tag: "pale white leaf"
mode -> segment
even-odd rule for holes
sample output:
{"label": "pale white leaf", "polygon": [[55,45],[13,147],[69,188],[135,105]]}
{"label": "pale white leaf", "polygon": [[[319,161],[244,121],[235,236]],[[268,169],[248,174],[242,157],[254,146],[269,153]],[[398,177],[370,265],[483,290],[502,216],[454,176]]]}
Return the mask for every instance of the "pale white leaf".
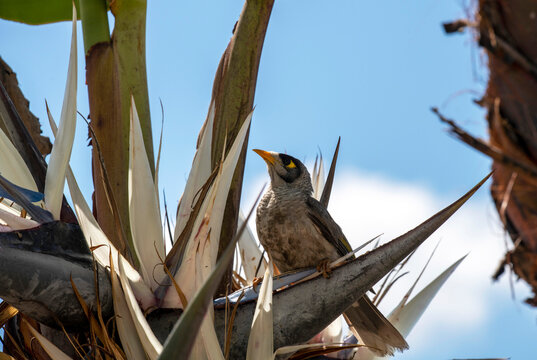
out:
{"label": "pale white leaf", "polygon": [[406,337],[420,318],[432,300],[443,285],[463,260],[466,256],[466,255],[462,257],[449,267],[430,283],[407,303],[403,306],[397,306],[388,317],[388,319],[399,331],[404,337]]}
{"label": "pale white leaf", "polygon": [[265,360],[270,360],[273,356],[274,349],[273,342],[273,328],[272,297],[273,282],[272,273],[273,265],[269,262],[264,274],[263,281],[260,290],[255,310],[248,342],[247,353],[246,360],[252,360],[256,359]]}
{"label": "pale white leaf", "polygon": [[[204,359],[213,360],[224,360],[224,356],[218,341],[214,325],[214,310],[210,305],[205,315],[195,342],[193,350],[189,358],[192,360]],[[195,263],[196,270],[194,275],[195,281],[195,286],[196,290],[201,288],[212,272],[209,256],[203,254],[210,251],[210,245],[208,229],[208,225],[202,225],[202,231],[198,234],[207,238],[207,241],[202,242],[203,246],[195,255],[196,260]]]}
{"label": "pale white leaf", "polygon": [[53,215],[54,219],[59,219],[63,196],[63,191],[65,182],[66,170],[72,150],[76,126],[76,107],[77,85],[77,43],[76,22],[77,18],[76,9],[73,5],[72,35],[70,55],[67,78],[58,134],[54,142],[47,171],[45,182],[45,203],[47,208]]}
{"label": "pale white leaf", "polygon": [[[267,264],[266,260],[262,256],[262,252],[259,248],[252,231],[248,225],[247,226],[239,239],[237,244],[245,277],[249,286],[251,284],[255,277],[264,273]],[[239,214],[238,229],[244,222],[244,215],[241,210]]]}
{"label": "pale white leaf", "polygon": [[202,128],[200,134],[197,149],[182,197],[179,204],[177,215],[173,241],[175,242],[183,230],[190,216],[195,197],[199,190],[207,180],[211,173],[211,151],[212,135],[215,112],[215,104],[213,100],[210,106],[207,119]]}
{"label": "pale white leaf", "polygon": [[320,200],[324,187],[325,180],[324,171],[324,162],[321,154],[318,164],[316,163],[311,176],[312,180],[313,193],[312,195],[315,199]]}
{"label": "pale white leaf", "polygon": [[142,278],[153,291],[157,288],[159,283],[165,276],[162,266],[156,266],[161,263],[159,256],[164,259],[165,253],[158,197],[144,143],[139,119],[133,97],[131,97],[130,126],[129,159],[128,188],[129,200],[129,216],[132,236],[136,254],[141,263]]}
{"label": "pale white leaf", "polygon": [[[138,301],[144,310],[156,305],[156,300],[151,290],[145,283],[136,270],[132,266],[117,250],[104,233],[94,216],[80,189],[70,166],[68,166],[66,177],[74,209],[80,226],[89,247],[94,248],[93,253],[96,260],[104,267],[111,267],[109,255],[111,251],[115,272],[119,271],[118,261],[123,261],[123,265],[131,286]],[[55,137],[57,132],[57,127],[52,115],[47,108],[47,113],[50,126]]]}
{"label": "pale white leaf", "polygon": [[[401,302],[395,307],[387,318],[401,334],[405,339],[423,314],[432,300],[436,295],[445,282],[451,275],[466,256],[465,255],[449,267],[430,283],[411,300],[405,304],[407,298],[403,298]],[[389,359],[389,357],[378,357],[372,352],[366,348],[359,348],[355,358],[362,360],[385,359]]]}
{"label": "pale white leaf", "polygon": [[139,306],[135,297],[129,281],[125,273],[124,262],[120,261],[119,264],[119,277],[129,312],[140,341],[147,356],[152,360],[157,359],[162,350],[162,345],[154,334]]}
{"label": "pale white leaf", "polygon": [[79,188],[70,166],[67,172],[67,180],[75,212],[76,212],[78,221],[85,238],[90,248],[94,248],[93,253],[96,260],[104,267],[110,267],[110,259],[109,252],[112,251],[115,272],[119,272],[119,266],[118,261],[123,262],[123,267],[136,297],[144,310],[155,305],[156,300],[152,292],[137,272],[127,260],[119,253],[115,247],[109,240],[94,217]]}
{"label": "pale white leaf", "polygon": [[25,320],[24,320],[29,329],[32,334],[39,342],[43,348],[50,357],[55,360],[72,360],[72,358],[67,355],[41,334],[34,328]]}
{"label": "pale white leaf", "polygon": [[[193,230],[185,249],[185,254],[180,268],[174,277],[189,300],[198,288],[195,279],[199,279],[198,284],[202,284],[207,279],[196,272],[196,253],[201,251],[203,255],[201,260],[206,266],[206,275],[210,274],[216,262],[220,235],[225,206],[232,179],[238,160],[252,117],[252,111],[245,120],[218,173],[202,204],[200,211],[194,223]],[[163,307],[180,307],[181,303],[176,291],[168,290],[163,302]]]}
{"label": "pale white leaf", "polygon": [[[116,324],[123,348],[128,359],[133,360],[146,360],[145,352],[138,336],[135,324],[130,312],[123,292],[119,283],[117,272],[118,268],[112,268],[116,271],[111,271],[111,282],[113,294],[113,301]],[[116,251],[114,250],[113,250],[110,256]],[[118,254],[116,253],[116,258]]]}
{"label": "pale white leaf", "polygon": [[343,329],[342,325],[343,323],[343,316],[340,316],[335,320],[312,339],[308,342],[313,343],[338,343],[342,341],[342,337]]}
{"label": "pale white leaf", "polygon": [[0,221],[2,221],[12,230],[21,230],[33,228],[40,225],[36,221],[19,216],[11,212],[0,209]]}
{"label": "pale white leaf", "polygon": [[34,191],[38,191],[37,187],[34,181],[31,173],[23,159],[5,133],[0,128],[0,174],[11,182],[21,187]]}

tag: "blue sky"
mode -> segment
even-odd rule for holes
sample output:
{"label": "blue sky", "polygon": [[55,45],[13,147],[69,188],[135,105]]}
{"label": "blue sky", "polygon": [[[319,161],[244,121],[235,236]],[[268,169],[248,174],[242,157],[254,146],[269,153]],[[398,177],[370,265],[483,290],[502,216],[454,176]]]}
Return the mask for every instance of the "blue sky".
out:
{"label": "blue sky", "polygon": [[[342,139],[336,187],[384,184],[378,197],[357,197],[350,205],[343,194],[331,202],[331,211],[344,221],[345,213],[378,207],[380,200],[387,210],[411,213],[421,198],[435,211],[448,204],[489,172],[490,161],[449,136],[429,108],[434,105],[475,134],[486,136],[484,112],[471,102],[480,97],[486,86],[486,59],[474,42],[472,35],[446,36],[441,27],[442,22],[466,17],[469,4],[459,1],[339,1],[295,0],[275,2],[261,60],[255,103],[256,107],[249,140],[250,147],[289,153],[310,163],[319,149],[329,159],[339,135]],[[174,209],[181,195],[194,153],[197,135],[207,112],[215,70],[242,7],[242,1],[181,1],[149,1],[147,29],[147,68],[155,141],[160,133],[160,98],[165,110],[163,152],[159,187],[165,190],[170,209]],[[471,250],[472,265],[460,265],[461,281],[473,277],[463,272],[480,271],[474,283],[483,285],[475,289],[487,303],[487,312],[472,325],[449,325],[424,316],[428,337],[426,341],[416,335],[416,346],[398,359],[493,357],[529,358],[535,351],[536,322],[534,312],[520,302],[528,292],[524,285],[517,285],[517,300],[511,301],[507,276],[497,285],[490,285],[490,277],[504,249],[502,235],[489,200],[488,189],[482,189],[472,201],[468,216],[478,216],[466,232],[458,230],[460,249],[451,244],[447,232],[439,251],[460,256]],[[33,112],[42,120],[46,119],[45,97],[57,119],[60,113],[67,69],[71,24],[65,23],[34,27],[0,20],[0,32],[3,36],[0,54],[18,75],[19,82]],[[85,124],[79,121],[71,164],[87,198],[91,195],[90,159]],[[267,180],[264,162],[251,152],[247,159],[244,188],[245,204],[251,199],[261,183]],[[79,111],[88,115],[81,30],[79,24]],[[389,235],[393,220],[378,212],[376,220],[366,219],[360,221],[380,223],[378,230]],[[463,294],[439,293],[456,304],[458,297],[474,296],[471,286]],[[425,218],[417,215],[396,231],[409,230]],[[401,188],[421,194],[415,198],[398,198]],[[460,216],[453,219],[453,228],[463,228],[455,222],[468,223]],[[342,226],[347,235],[355,231],[349,223]],[[479,247],[468,249],[464,246],[474,241]],[[47,124],[43,124],[44,134],[51,135]],[[356,229],[356,236],[367,236]],[[445,318],[455,316],[445,312]]]}

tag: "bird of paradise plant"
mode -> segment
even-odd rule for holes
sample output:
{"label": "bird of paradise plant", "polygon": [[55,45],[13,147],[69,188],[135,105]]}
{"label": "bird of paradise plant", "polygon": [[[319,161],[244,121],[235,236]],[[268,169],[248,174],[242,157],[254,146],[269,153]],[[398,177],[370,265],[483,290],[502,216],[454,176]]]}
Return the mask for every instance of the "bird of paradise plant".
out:
{"label": "bird of paradise plant", "polygon": [[[48,117],[55,139],[48,166],[35,148],[7,97],[3,95],[2,122],[13,131],[0,132],[0,179],[2,232],[0,236],[0,299],[0,326],[5,326],[3,357],[20,359],[33,358],[180,359],[222,359],[229,358],[272,359],[279,355],[301,358],[360,347],[349,343],[302,344],[326,326],[409,255],[480,187],[486,178],[458,200],[406,234],[354,260],[341,259],[334,263],[333,277],[324,280],[314,269],[272,279],[273,267],[264,258],[247,226],[252,210],[239,219],[240,196],[258,66],[273,1],[247,1],[217,71],[207,118],[201,129],[196,152],[183,196],[178,206],[171,249],[166,253],[158,186],[160,147],[154,160],[145,70],[145,0],[79,1],[72,5],[66,1],[50,1],[51,8],[40,14],[40,2],[31,2],[23,13],[17,1],[7,1],[0,17],[28,23],[42,23],[72,19],[72,40],[64,101],[58,127],[47,104]],[[94,212],[84,198],[69,164],[76,123],[77,21],[80,17],[83,29],[91,120],[89,126],[93,148]],[[389,318],[405,337],[430,301],[460,260],[406,305],[407,295]],[[312,174],[317,196],[328,201],[334,176],[336,154],[325,185],[322,159]],[[265,280],[257,287],[247,287],[236,294],[213,302],[217,289],[237,290],[240,285],[252,285],[255,277],[263,272]],[[237,245],[243,272],[231,268]],[[114,32],[110,34],[107,17],[108,9],[115,15]],[[305,312],[319,320],[306,328]],[[67,180],[72,209],[62,193]],[[46,325],[61,329],[63,342]],[[360,358],[372,358],[372,353],[359,349]],[[313,295],[316,300],[306,304],[299,299]]]}

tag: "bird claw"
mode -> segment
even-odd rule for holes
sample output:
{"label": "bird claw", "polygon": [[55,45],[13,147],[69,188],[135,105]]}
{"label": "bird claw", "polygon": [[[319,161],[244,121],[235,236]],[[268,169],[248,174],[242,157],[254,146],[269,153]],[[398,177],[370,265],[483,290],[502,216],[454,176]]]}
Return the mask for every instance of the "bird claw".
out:
{"label": "bird claw", "polygon": [[316,267],[317,271],[321,273],[324,278],[326,279],[330,278],[330,273],[331,275],[332,270],[330,266],[330,261],[326,259],[326,260],[321,261],[321,263]]}

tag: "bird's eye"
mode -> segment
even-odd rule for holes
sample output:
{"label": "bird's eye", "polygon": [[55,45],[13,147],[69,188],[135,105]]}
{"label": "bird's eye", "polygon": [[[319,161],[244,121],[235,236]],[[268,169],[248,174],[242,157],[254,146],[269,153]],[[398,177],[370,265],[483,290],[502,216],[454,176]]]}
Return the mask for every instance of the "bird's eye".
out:
{"label": "bird's eye", "polygon": [[280,157],[284,166],[291,169],[294,168],[296,168],[296,164],[293,161],[291,157],[284,154],[280,154]]}

